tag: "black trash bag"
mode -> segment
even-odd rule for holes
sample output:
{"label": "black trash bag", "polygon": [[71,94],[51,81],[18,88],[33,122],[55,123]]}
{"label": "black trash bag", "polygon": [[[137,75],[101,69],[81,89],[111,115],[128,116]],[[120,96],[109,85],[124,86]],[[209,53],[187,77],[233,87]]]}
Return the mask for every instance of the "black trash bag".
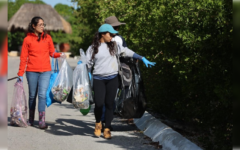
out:
{"label": "black trash bag", "polygon": [[73,87],[71,87],[71,89],[67,99],[67,102],[72,103],[72,99],[73,91]]}
{"label": "black trash bag", "polygon": [[121,117],[126,119],[135,118],[141,118],[143,115],[146,109],[146,98],[145,96],[143,82],[137,60],[132,58],[123,58],[125,59],[120,59],[121,63],[126,63],[124,64],[128,65],[131,70],[132,79],[130,85],[118,90],[117,95],[115,101],[116,105],[116,109],[115,112],[121,116]]}

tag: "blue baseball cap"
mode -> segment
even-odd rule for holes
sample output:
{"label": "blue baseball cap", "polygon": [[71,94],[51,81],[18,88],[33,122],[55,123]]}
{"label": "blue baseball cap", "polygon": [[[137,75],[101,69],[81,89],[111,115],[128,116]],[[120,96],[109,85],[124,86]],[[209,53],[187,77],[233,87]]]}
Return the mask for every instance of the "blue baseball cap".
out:
{"label": "blue baseball cap", "polygon": [[103,24],[103,26],[102,24],[98,30],[99,33],[104,32],[108,32],[114,34],[118,33],[118,31],[114,30],[112,26],[109,24]]}

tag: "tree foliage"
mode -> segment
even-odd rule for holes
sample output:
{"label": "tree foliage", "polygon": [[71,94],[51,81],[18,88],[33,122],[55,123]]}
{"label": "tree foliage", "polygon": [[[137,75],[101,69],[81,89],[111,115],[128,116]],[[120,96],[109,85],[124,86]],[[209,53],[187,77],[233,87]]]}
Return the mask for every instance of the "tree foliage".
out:
{"label": "tree foliage", "polygon": [[159,0],[74,0],[80,7],[76,10],[75,15],[78,19],[75,23],[80,25],[81,35],[83,41],[80,46],[86,49],[91,43],[94,34],[107,17],[114,15],[121,21],[126,22],[126,26],[121,28],[120,33],[126,38],[129,48],[151,60],[158,63],[153,69],[141,68],[145,79],[146,92],[149,106],[156,111],[172,118],[190,123],[197,127],[201,128],[201,132],[205,133],[210,136],[202,139],[206,149],[230,149],[231,145],[232,112],[231,73],[231,63],[232,55],[231,51],[232,45],[232,2],[225,0],[216,1],[212,0],[173,0],[171,1]]}
{"label": "tree foliage", "polygon": [[60,4],[60,3],[56,5],[55,4],[54,8],[63,18],[71,24],[72,30],[72,34],[68,34],[61,32],[63,31],[55,32],[50,32],[50,33],[52,37],[54,42],[57,43],[69,43],[71,47],[71,52],[75,55],[79,55],[78,50],[79,52],[79,45],[82,41],[82,37],[80,36],[80,32],[78,28],[78,24],[76,24],[76,20],[79,19],[75,17],[74,14],[74,8],[70,6],[64,4]]}
{"label": "tree foliage", "polygon": [[27,3],[42,4],[46,4],[41,0],[13,0],[15,1],[11,0],[8,0],[8,20],[10,20],[10,19],[19,9],[23,4]]}

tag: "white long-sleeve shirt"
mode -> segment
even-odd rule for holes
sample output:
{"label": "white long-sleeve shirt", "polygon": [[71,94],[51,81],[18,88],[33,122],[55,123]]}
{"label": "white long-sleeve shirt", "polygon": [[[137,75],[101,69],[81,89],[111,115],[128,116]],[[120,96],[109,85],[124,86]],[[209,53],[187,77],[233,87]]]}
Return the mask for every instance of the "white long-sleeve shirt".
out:
{"label": "white long-sleeve shirt", "polygon": [[[89,46],[89,47],[86,54],[88,61],[88,68],[90,69],[94,65],[93,75],[102,76],[110,76],[116,74],[118,74],[118,65],[116,55],[111,55],[109,51],[109,49],[106,43],[101,43],[98,49],[98,53],[96,55],[95,53],[95,57],[92,61],[92,55],[93,51],[92,46]],[[118,50],[118,54],[119,54],[123,56],[133,57],[134,52],[126,47],[124,47],[118,43],[117,42]]]}

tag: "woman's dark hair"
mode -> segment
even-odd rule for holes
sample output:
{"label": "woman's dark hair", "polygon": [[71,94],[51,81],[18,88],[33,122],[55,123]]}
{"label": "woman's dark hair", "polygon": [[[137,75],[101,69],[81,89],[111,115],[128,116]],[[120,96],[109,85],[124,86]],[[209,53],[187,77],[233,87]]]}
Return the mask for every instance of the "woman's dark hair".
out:
{"label": "woman's dark hair", "polygon": [[[100,45],[100,40],[102,36],[102,34],[105,34],[109,32],[101,32],[103,33],[96,32],[93,39],[92,46],[93,53],[92,54],[92,59],[96,58],[95,57],[95,54],[99,53],[98,52],[98,48]],[[114,44],[111,40],[110,42],[106,43],[109,49],[110,54],[113,55],[115,54],[114,49]]]}
{"label": "woman's dark hair", "polygon": [[[32,18],[31,22],[29,24],[28,28],[28,32],[33,33],[34,33],[35,29],[31,26],[33,25],[37,26],[37,25],[39,21],[39,20],[43,20],[41,17],[37,16],[33,18]],[[45,31],[42,37],[43,40],[45,38],[47,33]],[[38,41],[42,40],[41,39],[41,34],[39,34],[38,37]]]}

